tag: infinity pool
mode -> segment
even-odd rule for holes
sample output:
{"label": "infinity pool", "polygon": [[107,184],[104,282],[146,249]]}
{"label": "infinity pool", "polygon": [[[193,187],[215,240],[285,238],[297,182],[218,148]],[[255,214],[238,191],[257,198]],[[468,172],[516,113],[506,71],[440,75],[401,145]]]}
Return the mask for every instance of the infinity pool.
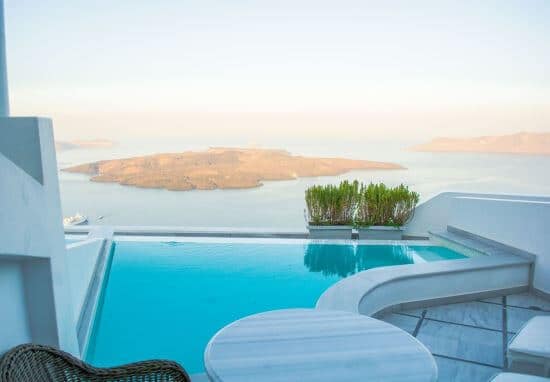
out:
{"label": "infinity pool", "polygon": [[304,241],[291,241],[280,244],[272,242],[136,242],[120,241],[116,243],[85,360],[97,366],[109,366],[141,360],[156,358],[172,359],[179,362],[191,373],[203,372],[203,352],[208,341],[219,329],[235,320],[251,314],[274,309],[297,307],[314,307],[319,296],[330,286],[340,279],[360,271],[378,267],[421,262],[464,258],[465,256],[444,247],[424,245],[383,245],[317,244]]}

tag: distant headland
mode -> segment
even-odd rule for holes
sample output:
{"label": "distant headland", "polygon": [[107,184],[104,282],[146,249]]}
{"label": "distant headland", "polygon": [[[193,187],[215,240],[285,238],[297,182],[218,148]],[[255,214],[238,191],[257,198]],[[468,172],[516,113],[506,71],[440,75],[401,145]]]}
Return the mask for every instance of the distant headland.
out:
{"label": "distant headland", "polygon": [[88,149],[103,148],[109,148],[114,146],[116,144],[113,141],[104,139],[95,139],[93,140],[85,140],[63,141],[56,141],[55,146],[57,151],[63,151],[84,148]]}
{"label": "distant headland", "polygon": [[521,132],[516,134],[496,136],[485,136],[469,138],[436,138],[427,143],[414,146],[409,149],[412,151],[435,152],[463,152],[486,153],[525,154],[550,155],[550,133],[537,133]]}
{"label": "distant headland", "polygon": [[114,182],[124,185],[147,188],[154,188],[183,191],[196,189],[203,190],[250,188],[262,186],[261,181],[290,180],[302,177],[339,175],[352,170],[387,170],[404,169],[399,164],[338,158],[325,158],[296,156],[282,150],[227,148],[221,147],[199,152],[168,153],[114,160],[108,160],[90,163],[67,168],[62,171],[91,175],[91,181],[102,182]]}

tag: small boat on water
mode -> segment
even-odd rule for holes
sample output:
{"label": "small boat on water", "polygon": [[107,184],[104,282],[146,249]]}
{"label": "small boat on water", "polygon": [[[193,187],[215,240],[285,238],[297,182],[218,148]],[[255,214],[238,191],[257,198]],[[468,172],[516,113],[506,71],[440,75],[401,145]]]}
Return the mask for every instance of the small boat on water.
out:
{"label": "small boat on water", "polygon": [[75,214],[77,215],[70,216],[63,219],[63,222],[64,226],[79,225],[83,225],[88,223],[88,218],[85,216],[79,213]]}

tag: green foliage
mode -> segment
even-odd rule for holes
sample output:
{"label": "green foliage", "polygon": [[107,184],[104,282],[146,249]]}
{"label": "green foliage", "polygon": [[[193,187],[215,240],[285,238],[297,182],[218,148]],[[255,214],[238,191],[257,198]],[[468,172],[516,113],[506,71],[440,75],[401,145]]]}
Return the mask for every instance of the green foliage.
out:
{"label": "green foliage", "polygon": [[312,244],[314,245],[308,244],[304,258],[304,265],[312,272],[322,272],[323,275],[328,276],[332,276],[336,275],[342,277],[350,276],[356,272],[356,261],[355,248],[350,245]]}
{"label": "green foliage", "polygon": [[354,224],[358,226],[371,226],[375,225],[388,226],[402,226],[413,216],[415,208],[419,200],[419,194],[409,190],[407,186],[401,185],[391,188],[382,183],[376,184],[371,183],[367,185],[361,183],[344,181],[338,185],[313,186],[306,190],[306,200],[309,223],[313,225],[347,225]]}
{"label": "green foliage", "polygon": [[376,184],[371,183],[367,185],[361,184],[359,191],[359,202],[355,221],[357,226],[402,226],[413,216],[415,208],[419,200],[419,194],[410,190],[402,184],[391,189],[382,183]]}
{"label": "green foliage", "polygon": [[394,225],[398,226],[402,226],[409,221],[412,217],[419,200],[419,193],[409,190],[408,187],[401,184],[401,185],[393,189],[393,197],[394,207],[393,216],[392,220]]}
{"label": "green foliage", "polygon": [[352,182],[344,181],[337,186],[333,185],[327,185],[323,186],[317,185],[311,187],[306,190],[305,195],[309,223],[313,225],[349,225],[353,224],[353,218],[356,210],[359,184],[357,181]]}
{"label": "green foliage", "polygon": [[371,184],[367,185],[361,184],[359,198],[360,202],[359,203],[358,213],[356,217],[356,224],[365,226],[376,225],[390,225],[389,222],[391,222],[393,210],[392,190],[382,183],[378,184]]}

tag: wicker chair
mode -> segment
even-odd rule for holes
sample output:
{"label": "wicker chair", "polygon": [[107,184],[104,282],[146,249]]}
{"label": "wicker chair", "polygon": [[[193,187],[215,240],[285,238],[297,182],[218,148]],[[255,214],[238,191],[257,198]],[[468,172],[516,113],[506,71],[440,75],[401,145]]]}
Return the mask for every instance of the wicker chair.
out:
{"label": "wicker chair", "polygon": [[111,368],[95,368],[81,361],[69,354],[50,347],[32,344],[18,345],[6,353],[0,360],[0,382],[127,382],[191,382],[190,378],[184,369],[178,364],[174,362],[161,360],[144,361]]}

